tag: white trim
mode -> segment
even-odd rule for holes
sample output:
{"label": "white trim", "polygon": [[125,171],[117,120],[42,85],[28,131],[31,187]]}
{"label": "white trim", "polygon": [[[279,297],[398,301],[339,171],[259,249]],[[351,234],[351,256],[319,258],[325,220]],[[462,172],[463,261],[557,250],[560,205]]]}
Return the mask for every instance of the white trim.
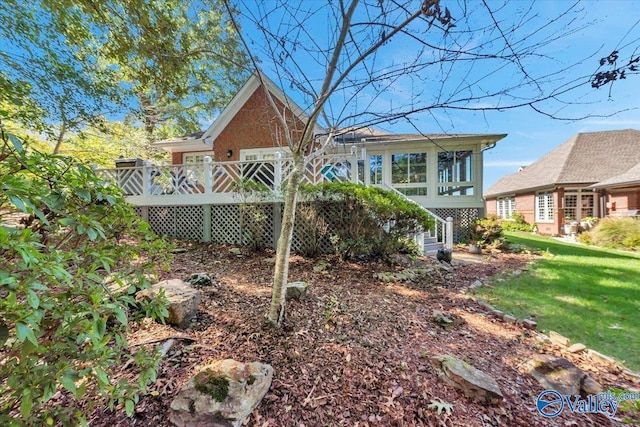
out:
{"label": "white trim", "polygon": [[290,157],[290,149],[283,147],[270,147],[268,148],[261,148],[245,149],[241,149],[239,155],[240,161],[247,161],[246,157],[252,155],[257,155],[256,159],[250,159],[253,160],[262,160],[272,158],[270,155],[275,155],[276,153],[280,153],[282,158]]}
{"label": "white trim", "polygon": [[[187,161],[187,157],[205,156],[209,156],[212,158],[214,157],[214,153],[213,149],[208,151],[204,151],[184,152],[182,154],[182,164],[191,164]],[[197,162],[193,162],[191,163],[196,163]]]}

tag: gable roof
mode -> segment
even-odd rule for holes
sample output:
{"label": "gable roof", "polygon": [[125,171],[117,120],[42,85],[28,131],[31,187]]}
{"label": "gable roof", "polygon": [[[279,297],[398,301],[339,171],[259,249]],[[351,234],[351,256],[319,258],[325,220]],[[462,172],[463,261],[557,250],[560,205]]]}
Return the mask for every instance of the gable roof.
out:
{"label": "gable roof", "polygon": [[[202,150],[211,150],[213,147],[213,143],[250,98],[263,84],[270,93],[280,102],[292,111],[294,115],[298,117],[304,122],[308,119],[308,115],[272,81],[263,73],[259,71],[255,71],[246,81],[220,114],[206,130],[183,137],[173,138],[156,142],[154,146],[171,151],[177,150],[181,151],[197,149]],[[317,133],[325,132],[321,128],[317,127]]]}
{"label": "gable roof", "polygon": [[626,186],[633,185],[640,185],[640,162],[625,172],[602,181],[592,185],[589,187],[594,189],[603,188],[610,188]]}
{"label": "gable roof", "polygon": [[503,177],[487,190],[485,197],[525,192],[552,186],[576,184],[588,185],[604,181],[630,169],[640,161],[640,131],[632,129],[582,133],[577,134],[535,162],[518,172]]}

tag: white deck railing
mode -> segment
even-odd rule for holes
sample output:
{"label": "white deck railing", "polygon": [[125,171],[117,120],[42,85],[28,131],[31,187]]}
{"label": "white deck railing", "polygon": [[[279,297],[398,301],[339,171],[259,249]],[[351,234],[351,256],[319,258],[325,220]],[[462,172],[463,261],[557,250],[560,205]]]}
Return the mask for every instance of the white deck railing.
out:
{"label": "white deck railing", "polygon": [[[110,169],[97,169],[97,174],[105,179],[113,180],[129,196],[162,196],[182,194],[235,194],[247,188],[255,190],[269,190],[278,195],[293,170],[293,160],[289,158],[278,158],[265,160],[213,162],[208,156],[203,163],[161,166],[147,164],[136,167],[121,167]],[[307,164],[303,178],[304,182],[315,184],[330,181],[340,181],[363,182],[358,169],[358,159],[354,156],[325,155],[311,159]]]}

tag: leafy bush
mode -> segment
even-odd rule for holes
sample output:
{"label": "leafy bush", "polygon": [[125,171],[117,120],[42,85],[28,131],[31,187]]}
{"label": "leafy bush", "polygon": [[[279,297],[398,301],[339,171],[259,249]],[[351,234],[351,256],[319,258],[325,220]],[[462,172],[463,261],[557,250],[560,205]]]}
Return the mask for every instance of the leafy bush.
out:
{"label": "leafy bush", "polygon": [[[164,300],[155,300],[142,307],[135,301],[134,292],[150,284],[144,272],[154,265],[166,262],[167,244],[152,235],[147,224],[138,218],[116,187],[97,178],[92,170],[67,158],[25,150],[17,138],[3,133],[0,152],[0,251],[3,261],[0,267],[0,390],[0,425],[76,425],[85,422],[79,403],[68,406],[51,404],[50,399],[59,391],[69,393],[86,404],[85,411],[91,411],[91,405],[124,406],[131,415],[138,395],[156,375],[157,355],[143,349],[133,352],[127,348],[126,334],[131,314],[127,307],[134,307],[138,318],[149,312],[161,317],[167,314]],[[129,361],[139,374],[132,384],[125,378],[116,381],[113,369]],[[20,224],[10,223],[5,214],[18,211],[25,217]]]}
{"label": "leafy bush", "polygon": [[618,248],[635,249],[640,246],[640,220],[630,217],[609,217],[601,220],[589,233],[594,245],[612,248]]}
{"label": "leafy bush", "polygon": [[314,220],[318,221],[317,216],[331,212],[330,218],[324,216],[322,222],[327,225],[326,229],[336,253],[345,259],[361,256],[367,256],[375,258],[386,258],[395,252],[416,252],[417,246],[406,237],[432,226],[432,217],[419,206],[392,192],[375,187],[367,187],[351,183],[325,183],[315,186],[304,186],[302,190],[307,206],[317,210]]}
{"label": "leafy bush", "polygon": [[494,248],[497,249],[504,246],[505,239],[503,233],[503,229],[500,222],[496,216],[491,216],[489,217],[476,220],[471,230],[470,237],[470,243],[474,243],[484,247]]}
{"label": "leafy bush", "polygon": [[523,214],[516,212],[512,215],[512,220],[505,220],[499,221],[504,231],[518,231],[529,232],[533,231],[534,225],[527,223],[525,219]]}

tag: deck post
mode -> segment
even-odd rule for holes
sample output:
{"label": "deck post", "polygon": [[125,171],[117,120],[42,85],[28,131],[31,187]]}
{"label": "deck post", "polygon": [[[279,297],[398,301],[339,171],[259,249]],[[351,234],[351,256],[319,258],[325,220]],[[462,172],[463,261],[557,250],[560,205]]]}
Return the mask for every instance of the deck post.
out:
{"label": "deck post", "polygon": [[211,242],[211,237],[212,233],[211,229],[212,223],[212,205],[203,205],[203,229],[202,242]]}
{"label": "deck post", "polygon": [[358,175],[358,161],[357,148],[354,144],[351,147],[351,157],[350,161],[351,165],[351,170],[350,172],[351,176],[351,180],[352,182],[357,184],[359,182]]}
{"label": "deck post", "polygon": [[146,160],[143,162],[142,173],[142,196],[149,196],[151,192],[151,168],[152,164],[151,160]]}
{"label": "deck post", "polygon": [[445,244],[447,249],[452,250],[453,248],[453,218],[449,216],[449,217],[446,218],[445,233]]}
{"label": "deck post", "polygon": [[274,180],[273,187],[274,193],[279,195],[281,193],[282,179],[282,164],[281,155],[280,151],[275,153],[274,174]]}
{"label": "deck post", "polygon": [[204,166],[203,164],[204,170],[204,193],[209,195],[212,191],[213,183],[212,160],[210,156],[204,156]]}

